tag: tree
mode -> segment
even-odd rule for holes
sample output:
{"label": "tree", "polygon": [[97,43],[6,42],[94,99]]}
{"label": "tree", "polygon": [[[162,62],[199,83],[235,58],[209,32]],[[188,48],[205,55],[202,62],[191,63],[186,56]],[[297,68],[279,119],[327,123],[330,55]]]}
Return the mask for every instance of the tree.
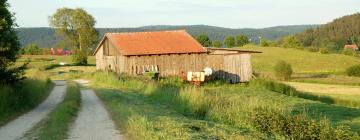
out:
{"label": "tree", "polygon": [[285,48],[303,48],[303,47],[299,40],[294,36],[287,36],[283,38],[283,41],[281,46]]}
{"label": "tree", "polygon": [[247,36],[243,35],[237,35],[236,38],[236,45],[240,47],[245,45],[249,43],[249,38]]}
{"label": "tree", "polygon": [[231,48],[235,46],[235,38],[232,36],[227,36],[224,41],[224,45],[229,48]]}
{"label": "tree", "polygon": [[262,39],[260,42],[260,46],[262,47],[266,47],[275,46],[275,43],[272,41],[266,39]]}
{"label": "tree", "polygon": [[281,61],[277,62],[277,63],[274,68],[275,71],[275,75],[278,79],[283,80],[288,80],[290,79],[293,72],[291,65],[284,61]]}
{"label": "tree", "polygon": [[20,44],[17,37],[15,29],[16,25],[13,16],[8,9],[9,5],[6,0],[1,0],[0,3],[0,83],[1,85],[8,84],[13,84],[20,80],[24,79],[24,71],[26,67],[26,64],[23,65],[19,67],[14,66],[14,64],[18,57],[18,54],[20,50]]}
{"label": "tree", "polygon": [[221,41],[217,40],[215,40],[212,42],[212,46],[218,48],[222,47],[222,45]]}
{"label": "tree", "polygon": [[30,55],[37,55],[42,54],[42,50],[35,44],[31,44],[27,45],[27,46],[23,48],[23,54]]}
{"label": "tree", "polygon": [[200,35],[196,37],[196,39],[202,46],[207,47],[208,47],[212,44],[211,41],[208,36],[204,34],[200,34]]}
{"label": "tree", "polygon": [[61,8],[56,11],[56,13],[49,18],[50,26],[54,27],[59,35],[64,36],[66,41],[73,47],[73,51],[74,53],[73,57],[73,61],[78,64],[85,65],[87,64],[87,55],[90,47],[94,46],[98,40],[98,33],[94,26],[96,22],[94,18],[84,10],[80,8],[73,9],[67,8]]}

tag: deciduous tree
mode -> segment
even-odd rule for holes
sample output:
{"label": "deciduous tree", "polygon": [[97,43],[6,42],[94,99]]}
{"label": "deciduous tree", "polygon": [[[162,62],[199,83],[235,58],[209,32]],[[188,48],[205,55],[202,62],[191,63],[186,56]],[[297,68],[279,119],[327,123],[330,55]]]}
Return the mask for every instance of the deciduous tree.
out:
{"label": "deciduous tree", "polygon": [[229,48],[231,48],[235,46],[235,38],[232,36],[227,36],[224,41],[224,45]]}
{"label": "deciduous tree", "polygon": [[237,35],[236,38],[236,45],[240,47],[245,45],[249,43],[249,38],[247,36],[243,35]]}
{"label": "deciduous tree", "polygon": [[196,39],[202,46],[207,47],[208,47],[212,44],[211,41],[208,36],[204,34],[200,34],[200,35],[196,37]]}
{"label": "deciduous tree", "polygon": [[73,62],[84,65],[87,64],[87,56],[89,48],[93,46],[97,43],[98,39],[98,34],[94,26],[96,22],[94,18],[84,10],[80,8],[73,9],[67,8],[61,8],[56,11],[56,13],[49,18],[50,26],[54,27],[59,35],[63,35],[67,42],[73,46],[73,53],[74,51]]}
{"label": "deciduous tree", "polygon": [[222,45],[221,41],[217,40],[215,40],[212,42],[212,46],[218,48],[222,47]]}

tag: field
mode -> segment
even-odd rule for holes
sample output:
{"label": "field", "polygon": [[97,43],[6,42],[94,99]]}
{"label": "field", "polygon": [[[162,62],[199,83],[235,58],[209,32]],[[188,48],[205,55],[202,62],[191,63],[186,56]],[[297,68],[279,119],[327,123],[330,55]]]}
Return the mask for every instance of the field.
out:
{"label": "field", "polygon": [[[357,139],[360,132],[360,102],[358,92],[359,78],[345,76],[343,73],[346,68],[359,62],[358,58],[332,54],[322,54],[293,49],[273,48],[264,48],[252,46],[247,46],[239,49],[263,51],[261,54],[254,54],[252,59],[254,70],[263,77],[272,77],[273,65],[279,60],[285,60],[292,64],[295,73],[291,82],[285,83],[300,91],[291,90],[285,85],[273,84],[271,88],[259,79],[253,81],[248,84],[229,84],[218,81],[207,83],[200,87],[195,87],[186,83],[175,77],[169,77],[158,81],[154,81],[141,76],[130,77],[125,75],[117,75],[110,72],[96,72],[94,64],[94,57],[90,57],[90,66],[50,66],[62,62],[71,64],[71,56],[23,56],[20,63],[30,60],[30,69],[37,69],[52,79],[86,79],[91,81],[90,87],[94,89],[105,105],[116,125],[128,139],[284,139],[288,138],[301,139],[315,138],[326,139],[343,137]],[[66,115],[66,121],[71,123],[73,115],[62,112],[66,103],[52,113],[50,117],[32,131],[42,137],[48,137],[57,131],[61,132],[56,138],[66,138],[67,125],[60,124],[57,116]],[[301,123],[303,127],[297,127]],[[75,109],[72,114],[76,113]]]}
{"label": "field", "polygon": [[257,73],[264,77],[273,78],[273,67],[278,61],[283,60],[291,64],[294,72],[293,81],[302,82],[319,83],[332,84],[355,85],[360,85],[360,78],[354,77],[349,77],[344,74],[345,70],[349,67],[360,63],[360,58],[356,57],[343,55],[339,54],[321,54],[317,52],[311,52],[304,50],[300,50],[291,48],[269,47],[260,47],[252,45],[248,45],[243,47],[239,47],[238,49],[249,50],[253,50],[263,52],[258,54],[253,54],[252,57],[253,70]]}
{"label": "field", "polygon": [[277,61],[283,60],[291,64],[295,73],[343,73],[346,68],[353,65],[360,63],[360,59],[355,57],[338,54],[321,54],[317,52],[310,52],[303,50],[299,50],[290,48],[286,49],[287,48],[273,47],[261,47],[250,45],[246,45],[248,46],[238,48],[240,49],[249,50],[261,51],[263,53],[257,54],[253,54],[252,61],[254,68],[255,72],[272,72],[274,66]]}

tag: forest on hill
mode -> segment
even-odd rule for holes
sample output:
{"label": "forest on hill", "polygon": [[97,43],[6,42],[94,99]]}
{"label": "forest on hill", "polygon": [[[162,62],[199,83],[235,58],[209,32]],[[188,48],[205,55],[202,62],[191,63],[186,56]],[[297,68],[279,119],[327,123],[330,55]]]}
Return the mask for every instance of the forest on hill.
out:
{"label": "forest on hill", "polygon": [[[230,35],[234,36],[240,34],[248,36],[253,42],[259,42],[259,37],[264,38],[271,40],[275,40],[288,35],[292,35],[310,29],[318,27],[318,25],[303,25],[281,26],[271,27],[267,28],[255,29],[247,28],[239,29],[235,29],[203,25],[188,25],[180,26],[158,25],[153,26],[147,26],[135,28],[98,28],[99,37],[102,37],[105,32],[131,32],[150,31],[173,30],[184,29],[188,32],[193,36],[197,36],[203,33],[207,35],[212,40],[224,40],[225,37]],[[35,44],[42,48],[46,48],[60,46],[65,46],[64,42],[61,41],[61,37],[57,36],[54,29],[46,27],[40,27],[38,28],[17,28],[17,32],[21,45],[25,46],[29,44]]]}
{"label": "forest on hill", "polygon": [[309,29],[301,33],[296,34],[295,36],[301,44],[305,47],[314,46],[319,47],[323,47],[328,49],[331,51],[339,51],[345,46],[343,45],[351,44],[355,44],[360,45],[360,13],[356,13],[356,14],[349,15],[333,20],[333,21],[315,28]]}

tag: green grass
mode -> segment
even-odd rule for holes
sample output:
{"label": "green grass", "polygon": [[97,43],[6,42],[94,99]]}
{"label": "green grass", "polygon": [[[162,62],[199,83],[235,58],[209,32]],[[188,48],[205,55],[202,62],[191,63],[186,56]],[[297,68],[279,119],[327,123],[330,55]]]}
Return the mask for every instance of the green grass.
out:
{"label": "green grass", "polygon": [[[21,64],[25,62],[30,61],[30,63],[28,66],[31,68],[43,68],[51,65],[55,65],[61,63],[59,62],[63,62],[67,64],[72,64],[72,56],[65,56],[47,55],[22,55],[18,61],[15,63],[20,64]],[[88,56],[88,64],[93,65],[95,65],[95,57],[93,56]]]}
{"label": "green grass", "polygon": [[31,69],[27,71],[27,75],[25,75],[29,78],[17,84],[12,86],[8,85],[0,86],[0,126],[4,124],[18,116],[30,110],[35,107],[45,99],[49,94],[54,84],[49,80],[49,76],[37,70]]}
{"label": "green grass", "polygon": [[272,73],[274,65],[279,61],[283,60],[291,64],[295,73],[341,73],[345,72],[345,69],[353,65],[360,63],[360,59],[355,57],[338,54],[321,54],[317,52],[310,52],[302,50],[294,49],[290,48],[270,47],[261,47],[250,45],[243,47],[239,47],[239,49],[260,51],[263,53],[257,54],[252,54],[252,61],[253,67],[256,72],[267,73]]}
{"label": "green grass", "polygon": [[31,130],[24,136],[27,138],[39,140],[62,140],[67,138],[70,125],[70,124],[74,122],[78,112],[80,108],[81,97],[80,96],[80,87],[76,84],[72,82],[68,82],[67,92],[63,102],[58,105],[48,116],[45,120],[43,120],[39,123]]}
{"label": "green grass", "polygon": [[360,132],[360,111],[359,109],[323,103],[272,91],[265,88],[260,88],[243,84],[237,84],[233,85],[229,84],[209,83],[199,88],[197,88],[182,83],[178,80],[171,78],[162,80],[158,82],[147,80],[141,77],[127,77],[123,75],[119,77],[111,73],[95,73],[93,74],[76,75],[76,77],[86,78],[93,82],[93,87],[105,104],[117,126],[130,138],[137,139],[173,139],[177,138],[192,139],[209,139],[213,138],[226,139],[247,139],[251,138],[258,139],[274,139],[279,137],[276,133],[268,134],[257,129],[251,119],[253,115],[257,112],[257,108],[266,108],[270,110],[280,110],[291,116],[296,115],[301,115],[307,111],[305,119],[309,118],[317,123],[325,117],[329,120],[330,126],[346,125],[350,126],[351,130],[356,132]]}

